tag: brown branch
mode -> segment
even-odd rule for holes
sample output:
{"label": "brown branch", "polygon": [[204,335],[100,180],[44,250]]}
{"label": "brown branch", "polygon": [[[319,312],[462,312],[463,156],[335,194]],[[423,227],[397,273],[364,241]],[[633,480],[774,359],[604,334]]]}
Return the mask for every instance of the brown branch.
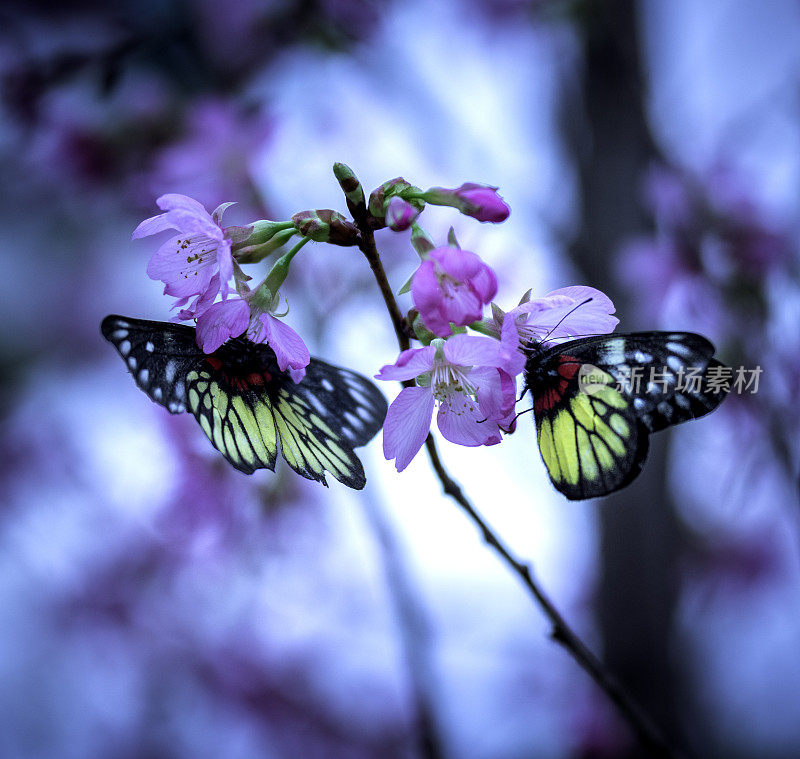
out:
{"label": "brown branch", "polygon": [[[515,557],[465,496],[459,485],[450,476],[441,462],[433,435],[429,434],[425,442],[428,457],[445,493],[463,509],[480,531],[485,542],[494,549],[511,570],[519,577],[552,625],[551,637],[567,651],[581,668],[586,671],[614,704],[640,741],[654,757],[662,759],[676,759],[681,755],[671,747],[646,713],[622,688],[583,641],[571,628],[535,579],[529,566]],[[410,347],[410,334],[408,326],[400,311],[376,248],[373,231],[356,217],[362,239],[359,247],[369,263],[379,287],[394,327],[400,349],[405,350]],[[403,386],[414,386],[413,380],[404,381]]]}

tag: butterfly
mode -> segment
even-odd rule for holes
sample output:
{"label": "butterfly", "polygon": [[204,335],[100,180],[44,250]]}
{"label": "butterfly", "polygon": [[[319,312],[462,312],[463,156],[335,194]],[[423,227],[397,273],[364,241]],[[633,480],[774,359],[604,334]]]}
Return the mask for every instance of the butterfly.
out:
{"label": "butterfly", "polygon": [[701,417],[712,411],[721,403],[727,392],[723,383],[710,381],[724,366],[713,357],[714,347],[707,339],[697,334],[682,332],[640,332],[636,333],[584,337],[545,348],[536,342],[526,345],[525,389],[531,391],[540,453],[553,485],[570,500],[577,500],[603,496],[628,485],[641,471],[648,451],[650,434],[682,422]]}
{"label": "butterfly", "polygon": [[353,450],[368,443],[381,428],[388,408],[386,399],[371,381],[356,373],[312,358],[303,381],[296,383],[279,367],[273,350],[267,345],[254,343],[243,337],[232,339],[210,354],[204,354],[195,342],[195,329],[189,326],[110,315],[102,321],[101,332],[123,358],[138,387],[172,414],[188,411],[194,415],[209,440],[236,469],[249,475],[259,468],[274,470],[279,446],[285,462],[301,476],[326,484],[325,471],[354,490],[363,488],[366,480],[361,462]]}

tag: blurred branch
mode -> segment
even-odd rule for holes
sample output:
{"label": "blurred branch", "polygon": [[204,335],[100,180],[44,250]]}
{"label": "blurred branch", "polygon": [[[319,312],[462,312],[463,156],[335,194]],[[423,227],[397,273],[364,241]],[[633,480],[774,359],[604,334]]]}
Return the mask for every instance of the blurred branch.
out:
{"label": "blurred branch", "polygon": [[[425,445],[432,466],[442,486],[444,493],[454,499],[478,528],[485,542],[494,549],[508,566],[521,580],[552,625],[551,635],[593,679],[615,705],[641,742],[653,756],[665,759],[674,759],[680,755],[672,749],[658,729],[644,712],[621,687],[581,639],[571,628],[535,579],[529,566],[515,557],[465,496],[459,485],[452,479],[441,462],[433,435],[429,433]],[[400,350],[407,350],[410,346],[408,331],[389,283],[375,244],[373,231],[363,221],[359,226],[362,238],[359,247],[369,262],[393,322]],[[401,383],[407,387],[414,386],[412,380]]]}
{"label": "blurred branch", "polygon": [[412,691],[416,732],[420,755],[426,759],[440,759],[445,756],[437,723],[431,663],[429,657],[429,625],[422,608],[418,602],[413,584],[403,561],[387,517],[377,499],[371,497],[366,503],[367,520],[375,536],[380,554],[387,586],[395,611]]}

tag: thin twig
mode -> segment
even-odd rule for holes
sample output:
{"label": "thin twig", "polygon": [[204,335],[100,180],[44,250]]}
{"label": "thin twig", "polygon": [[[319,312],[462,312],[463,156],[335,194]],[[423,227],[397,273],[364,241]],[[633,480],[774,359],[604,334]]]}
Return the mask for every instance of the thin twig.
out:
{"label": "thin twig", "polygon": [[[445,494],[454,499],[479,529],[485,542],[494,549],[513,572],[517,575],[534,598],[552,625],[551,637],[567,651],[582,669],[586,671],[614,704],[642,743],[654,757],[662,759],[676,759],[683,755],[673,749],[646,713],[618,683],[583,641],[571,628],[535,579],[529,566],[515,557],[465,496],[459,485],[451,478],[441,462],[434,438],[430,433],[425,443],[428,456]],[[373,231],[363,222],[359,225],[362,239],[359,247],[369,263],[381,292],[394,327],[400,349],[405,350],[410,347],[408,328],[399,309],[375,245]],[[404,381],[404,386],[413,386],[413,381]]]}

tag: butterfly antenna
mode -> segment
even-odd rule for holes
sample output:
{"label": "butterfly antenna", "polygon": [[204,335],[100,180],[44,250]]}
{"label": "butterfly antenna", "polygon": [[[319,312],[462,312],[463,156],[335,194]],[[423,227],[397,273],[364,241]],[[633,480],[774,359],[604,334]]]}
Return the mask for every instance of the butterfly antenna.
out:
{"label": "butterfly antenna", "polygon": [[511,434],[517,419],[521,416],[534,410],[532,407],[521,412],[517,413],[508,425],[508,429],[503,429],[501,426],[500,428],[504,434]]}
{"label": "butterfly antenna", "polygon": [[575,306],[560,319],[548,332],[542,339],[541,342],[543,342],[547,340],[554,330],[558,328],[563,321],[575,311],[582,306],[592,301],[594,299],[590,297]]}

